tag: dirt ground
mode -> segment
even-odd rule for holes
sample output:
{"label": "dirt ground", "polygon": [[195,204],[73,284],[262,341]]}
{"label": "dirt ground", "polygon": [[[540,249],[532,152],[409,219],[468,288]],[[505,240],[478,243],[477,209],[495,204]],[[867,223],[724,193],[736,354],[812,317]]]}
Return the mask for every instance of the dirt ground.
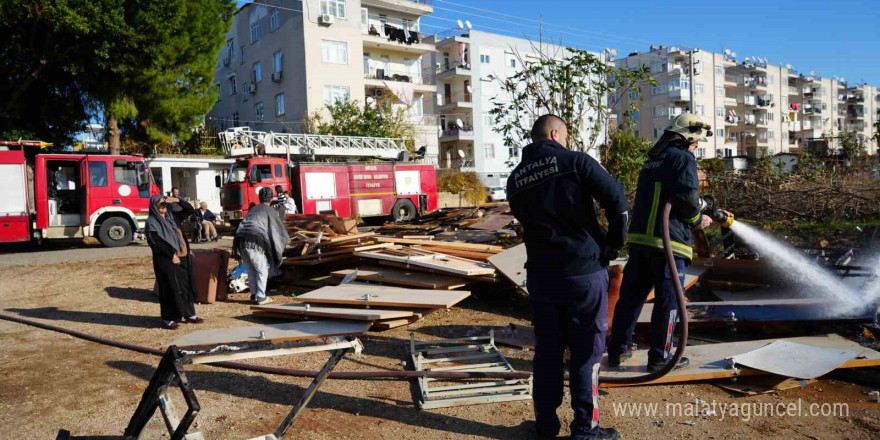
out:
{"label": "dirt ground", "polygon": [[[7,321],[0,321],[0,427],[0,439],[54,439],[60,429],[70,430],[74,438],[119,439],[158,362],[157,357],[130,352]],[[616,427],[624,438],[698,438],[721,439],[770,438],[815,439],[880,439],[880,403],[872,402],[866,394],[871,388],[840,381],[821,380],[805,388],[752,397],[737,397],[709,383],[609,389],[601,401],[602,425]],[[43,263],[31,254],[4,254],[0,260],[0,308],[4,312],[116,340],[158,348],[194,328],[185,325],[175,332],[159,329],[159,304],[152,295],[153,275],[148,254],[109,253],[107,259],[96,259],[94,253],[74,247],[53,250]],[[531,439],[532,403],[525,401],[421,411],[413,407],[413,383],[398,381],[358,381],[328,380],[288,434],[289,439]],[[226,370],[208,366],[189,366],[188,371],[202,407],[192,431],[200,431],[209,439],[242,439],[273,432],[310,380]],[[362,337],[365,349],[361,356],[347,355],[336,371],[402,369],[410,331],[418,338],[453,337],[486,333],[489,327],[528,323],[528,310],[505,295],[482,295],[468,299],[451,311],[435,313],[410,326]],[[669,403],[693,403],[695,399],[722,404],[767,403],[801,404],[805,408],[812,403],[847,403],[849,415],[773,417],[755,415],[748,417],[685,415],[665,416],[663,408]],[[250,317],[245,295],[233,295],[229,302],[197,306],[197,312],[207,320],[200,329],[248,325],[261,320]],[[259,359],[251,362],[295,369],[320,369],[327,353]],[[659,404],[661,413],[655,416],[615,414],[614,407],[627,403]],[[530,351],[502,349],[517,369],[531,370]],[[167,438],[158,415],[151,422],[144,438]],[[567,396],[560,411],[564,426],[572,419]],[[284,302],[284,292],[275,292],[277,301]],[[17,258],[21,265],[9,264]]]}

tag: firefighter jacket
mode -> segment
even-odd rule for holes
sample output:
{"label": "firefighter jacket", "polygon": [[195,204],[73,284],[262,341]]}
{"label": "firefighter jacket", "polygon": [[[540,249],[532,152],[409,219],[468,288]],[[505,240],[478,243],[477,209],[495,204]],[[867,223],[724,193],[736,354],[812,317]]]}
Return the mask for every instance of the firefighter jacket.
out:
{"label": "firefighter jacket", "polygon": [[662,221],[663,207],[668,200],[672,202],[669,224],[670,237],[674,255],[689,261],[693,258],[693,242],[691,229],[701,222],[701,209],[702,205],[698,190],[697,160],[687,148],[686,141],[672,138],[675,134],[667,133],[649,153],[649,158],[644,164],[640,172],[634,204],[632,210],[632,219],[628,231],[628,244],[662,251]]}
{"label": "firefighter jacket", "polygon": [[[527,254],[526,267],[531,275],[550,276],[571,276],[591,274],[603,269],[608,264],[599,257],[604,246],[619,250],[625,242],[628,205],[623,187],[597,161],[587,154],[570,151],[555,141],[545,140],[528,145],[522,151],[522,159],[507,180],[507,195],[513,214],[522,225]],[[598,222],[594,199],[604,210],[609,223],[609,232],[605,231]]]}

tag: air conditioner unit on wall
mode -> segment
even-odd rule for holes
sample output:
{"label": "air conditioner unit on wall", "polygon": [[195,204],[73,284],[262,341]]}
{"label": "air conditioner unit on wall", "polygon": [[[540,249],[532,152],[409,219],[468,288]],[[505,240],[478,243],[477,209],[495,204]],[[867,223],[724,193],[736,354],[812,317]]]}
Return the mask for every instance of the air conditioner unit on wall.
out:
{"label": "air conditioner unit on wall", "polygon": [[379,88],[375,89],[372,89],[372,91],[370,95],[371,96],[375,98],[383,98],[384,96],[384,90]]}
{"label": "air conditioner unit on wall", "polygon": [[248,84],[247,88],[249,93],[253,95],[254,94],[256,93],[256,84],[250,83],[252,84]]}
{"label": "air conditioner unit on wall", "polygon": [[282,78],[282,71],[278,71],[280,72],[276,72],[272,73],[271,77],[272,81],[276,82],[280,82]]}
{"label": "air conditioner unit on wall", "polygon": [[329,14],[323,14],[321,15],[320,15],[318,20],[319,24],[326,25],[328,26],[333,24],[334,23],[334,19],[335,17]]}

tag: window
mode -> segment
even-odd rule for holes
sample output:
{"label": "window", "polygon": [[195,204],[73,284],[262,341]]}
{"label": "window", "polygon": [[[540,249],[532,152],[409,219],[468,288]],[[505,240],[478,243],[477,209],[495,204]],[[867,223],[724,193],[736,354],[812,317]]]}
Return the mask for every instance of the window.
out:
{"label": "window", "polygon": [[724,117],[725,115],[724,107],[722,106],[720,106],[715,108],[715,115],[718,117]]}
{"label": "window", "polygon": [[698,147],[696,151],[696,158],[701,159],[705,157],[705,147]]}
{"label": "window", "polygon": [[494,144],[490,143],[486,143],[485,145],[484,143],[485,158],[490,159],[494,159],[495,157],[495,153]]}
{"label": "window", "polygon": [[108,184],[108,178],[107,163],[102,161],[97,162],[89,162],[89,167],[90,185],[93,187],[106,187]]}
{"label": "window", "polygon": [[258,121],[263,121],[264,119],[264,106],[263,102],[259,102],[254,105],[255,112],[255,119]]}
{"label": "window", "polygon": [[655,86],[652,86],[652,95],[656,95],[663,94],[667,92],[667,83],[665,82],[661,82],[663,83],[659,83]]}
{"label": "window", "polygon": [[411,105],[406,108],[405,113],[408,116],[415,117],[419,117],[423,116],[423,97],[415,97]]}
{"label": "window", "polygon": [[665,105],[658,105],[652,107],[652,116],[655,117],[667,116],[669,113],[669,107]]}
{"label": "window", "polygon": [[229,95],[235,95],[237,91],[236,78],[234,75],[227,77],[228,81],[228,87]]}
{"label": "window", "polygon": [[493,124],[493,116],[490,114],[484,114],[482,117],[482,122],[484,126],[484,128],[487,127],[491,127]]}
{"label": "window", "polygon": [[519,157],[519,152],[520,148],[517,146],[510,146],[509,148],[508,146],[508,151],[509,157]]}
{"label": "window", "polygon": [[240,126],[239,119],[239,114],[238,112],[234,112],[233,115],[233,126],[236,126],[234,127]]}
{"label": "window", "polygon": [[772,112],[767,112],[766,115],[766,120],[769,121],[773,121],[774,119],[774,113]]}
{"label": "window", "polygon": [[347,42],[322,40],[322,47],[323,61],[328,63],[341,64],[348,64],[348,57]]}
{"label": "window", "polygon": [[250,34],[251,44],[255,43],[259,41],[259,23],[260,22],[256,21],[250,25]]}
{"label": "window", "polygon": [[150,198],[150,184],[151,180],[149,170],[143,163],[137,162],[129,162],[124,165],[114,164],[113,169],[114,179],[116,183],[124,184],[138,187],[139,196],[142,198]]}
{"label": "window", "polygon": [[695,107],[696,107],[695,112],[696,115],[703,116],[705,115],[705,105],[703,104],[696,104]]}
{"label": "window", "polygon": [[663,136],[664,128],[656,128],[655,126],[654,131],[654,138],[658,139]]}
{"label": "window", "polygon": [[700,82],[695,82],[694,93],[697,94],[703,94],[704,92],[704,83]]}
{"label": "window", "polygon": [[276,116],[279,116],[284,114],[285,112],[285,108],[284,93],[282,93],[275,96],[275,112]]}
{"label": "window", "polygon": [[280,11],[276,8],[274,8],[270,14],[270,28],[272,31],[277,30],[280,26]]}
{"label": "window", "polygon": [[421,67],[420,60],[415,58],[405,58],[404,62],[406,69],[406,74],[413,77],[421,77]]}
{"label": "window", "polygon": [[240,49],[240,63],[244,64],[246,56],[246,51],[245,46],[241,46]]}
{"label": "window", "polygon": [[366,31],[368,27],[369,23],[369,15],[368,8],[361,7],[361,23],[363,27],[364,25],[364,31]]}
{"label": "window", "polygon": [[719,138],[723,138],[724,136],[724,130],[723,128],[719,128],[715,130],[714,136]]}
{"label": "window", "polygon": [[669,93],[681,90],[682,91],[688,91],[690,87],[689,78],[681,78],[676,81],[669,81],[668,89]]}
{"label": "window", "polygon": [[250,180],[253,182],[256,182],[264,180],[268,180],[272,179],[272,166],[267,164],[263,165],[256,165],[251,168]]}
{"label": "window", "polygon": [[342,101],[344,102],[349,100],[350,94],[349,87],[345,86],[324,85],[324,100],[326,105],[332,105],[338,101]]}
{"label": "window", "polygon": [[716,76],[724,76],[724,69],[722,65],[720,65],[716,64],[715,66],[714,64],[714,71]]}
{"label": "window", "polygon": [[489,64],[490,62],[490,55],[488,54],[480,54],[480,63],[483,64]]}
{"label": "window", "polygon": [[725,96],[725,90],[723,86],[716,86],[715,88],[715,92],[716,96]]}
{"label": "window", "polygon": [[640,120],[640,112],[638,111],[634,112],[633,111],[631,118],[632,121],[636,121]]}
{"label": "window", "polygon": [[650,66],[651,73],[656,73],[665,72],[667,69],[667,63],[665,62],[652,62]]}
{"label": "window", "polygon": [[516,68],[516,59],[514,58],[510,58],[509,63],[510,67],[512,68]]}
{"label": "window", "polygon": [[252,80],[254,83],[258,83],[262,81],[262,73],[261,62],[257,62],[253,64],[252,71]]}
{"label": "window", "polygon": [[224,60],[224,64],[228,66],[234,56],[234,43],[233,39],[229,39],[228,41],[227,39],[227,50],[226,60]]}
{"label": "window", "polygon": [[242,83],[241,87],[242,91],[242,101],[246,103],[249,99],[249,90],[248,90],[250,85],[246,83]]}
{"label": "window", "polygon": [[273,54],[273,71],[274,73],[278,73],[282,72],[282,52],[280,51]]}
{"label": "window", "polygon": [[342,19],[346,18],[346,0],[321,0],[320,6],[321,8],[321,14],[328,14]]}
{"label": "window", "polygon": [[639,99],[639,91],[632,89],[634,90],[629,90],[629,93],[628,93],[630,100],[635,100]]}
{"label": "window", "polygon": [[702,62],[698,60],[694,64],[694,73],[697,74],[702,73],[704,69],[703,64]]}
{"label": "window", "polygon": [[279,178],[283,177],[282,170],[282,165],[278,164],[277,163],[274,167],[274,172],[275,178]]}

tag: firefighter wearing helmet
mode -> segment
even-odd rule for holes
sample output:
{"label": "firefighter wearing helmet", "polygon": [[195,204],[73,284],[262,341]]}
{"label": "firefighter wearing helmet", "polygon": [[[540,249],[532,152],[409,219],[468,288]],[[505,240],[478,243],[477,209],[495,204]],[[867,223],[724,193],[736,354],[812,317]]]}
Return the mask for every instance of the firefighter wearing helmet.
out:
{"label": "firefighter wearing helmet", "polygon": [[[703,229],[711,224],[712,220],[701,213],[702,203],[698,190],[697,164],[693,152],[701,142],[712,136],[711,126],[692,114],[681,114],[672,120],[661,137],[649,152],[648,157],[640,172],[630,225],[628,231],[629,258],[624,270],[619,300],[614,311],[611,336],[607,347],[609,367],[617,367],[631,355],[632,334],[642,308],[651,290],[655,292],[654,308],[651,319],[650,344],[648,355],[648,371],[652,372],[662,369],[671,355],[672,334],[677,321],[677,295],[664,252],[661,233],[662,207],[668,201],[672,202],[669,227],[672,250],[682,285],[684,284],[685,266],[691,264],[693,251],[692,230]],[[689,360],[682,357],[677,367],[687,366]]]}

